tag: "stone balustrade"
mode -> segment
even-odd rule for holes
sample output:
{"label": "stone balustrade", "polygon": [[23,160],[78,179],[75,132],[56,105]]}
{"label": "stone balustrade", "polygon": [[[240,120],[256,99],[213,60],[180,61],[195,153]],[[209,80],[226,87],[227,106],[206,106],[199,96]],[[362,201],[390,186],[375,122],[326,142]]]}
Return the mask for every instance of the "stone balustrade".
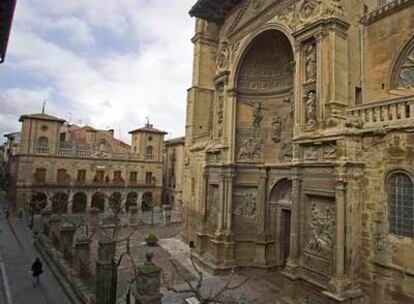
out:
{"label": "stone balustrade", "polygon": [[414,96],[407,97],[365,104],[352,107],[346,110],[348,115],[360,119],[366,127],[375,127],[394,124],[414,123]]}

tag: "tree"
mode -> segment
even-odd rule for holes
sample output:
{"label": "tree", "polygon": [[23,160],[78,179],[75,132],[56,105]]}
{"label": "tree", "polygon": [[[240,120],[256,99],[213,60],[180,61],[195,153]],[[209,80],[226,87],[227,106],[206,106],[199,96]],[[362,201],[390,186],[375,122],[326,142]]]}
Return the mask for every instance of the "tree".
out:
{"label": "tree", "polygon": [[201,304],[217,304],[224,303],[222,304],[237,303],[250,303],[248,302],[240,302],[235,298],[226,294],[227,292],[238,289],[248,282],[250,278],[246,278],[237,284],[233,284],[233,279],[235,272],[233,268],[226,282],[221,288],[214,292],[211,288],[205,295],[204,277],[203,273],[200,269],[196,264],[194,255],[191,252],[190,258],[192,266],[196,273],[198,278],[197,278],[196,282],[192,282],[182,274],[176,261],[170,258],[170,262],[175,272],[186,284],[188,288],[181,289],[177,289],[169,285],[165,278],[164,279],[167,285],[166,287],[168,291],[171,291],[178,294],[189,294],[196,298]]}

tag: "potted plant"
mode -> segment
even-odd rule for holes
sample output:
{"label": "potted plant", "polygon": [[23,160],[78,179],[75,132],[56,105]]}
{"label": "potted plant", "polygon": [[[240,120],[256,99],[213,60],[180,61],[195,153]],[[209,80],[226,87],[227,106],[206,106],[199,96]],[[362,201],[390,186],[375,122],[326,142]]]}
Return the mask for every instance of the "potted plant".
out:
{"label": "potted plant", "polygon": [[157,246],[158,242],[158,239],[155,234],[151,233],[149,233],[145,239],[147,245],[150,246]]}

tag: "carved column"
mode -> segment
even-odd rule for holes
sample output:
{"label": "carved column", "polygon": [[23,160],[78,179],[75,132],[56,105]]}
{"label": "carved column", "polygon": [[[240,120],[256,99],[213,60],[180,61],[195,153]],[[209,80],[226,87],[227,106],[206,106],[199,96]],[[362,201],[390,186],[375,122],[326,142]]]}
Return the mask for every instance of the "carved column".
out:
{"label": "carved column", "polygon": [[224,116],[225,118],[225,144],[230,147],[228,161],[225,163],[234,163],[236,156],[236,139],[235,141],[236,133],[236,128],[237,122],[236,124],[237,118],[236,119],[237,111],[237,94],[234,90],[229,90],[226,103],[224,107],[225,112]]}
{"label": "carved column", "polygon": [[299,168],[295,168],[294,175],[292,179],[292,207],[291,211],[292,213],[291,224],[290,247],[290,252],[285,271],[285,275],[286,275],[293,279],[297,277],[295,271],[299,264],[299,251],[300,243],[299,245],[300,225],[300,210],[301,188],[301,176]]}
{"label": "carved column", "polygon": [[98,247],[98,256],[96,262],[96,294],[97,304],[116,304],[117,284],[117,269],[116,264],[114,260],[116,247],[116,243],[112,240],[99,240]]}
{"label": "carved column", "polygon": [[233,208],[233,182],[235,175],[233,172],[228,172],[225,178],[226,188],[226,235],[231,237],[232,233],[232,228]]}
{"label": "carved column", "polygon": [[258,224],[257,238],[255,248],[255,265],[260,267],[264,267],[267,265],[266,254],[267,245],[266,240],[266,222],[267,190],[266,192],[267,186],[267,174],[261,174],[259,178],[259,183],[257,193],[257,217],[259,225]]}

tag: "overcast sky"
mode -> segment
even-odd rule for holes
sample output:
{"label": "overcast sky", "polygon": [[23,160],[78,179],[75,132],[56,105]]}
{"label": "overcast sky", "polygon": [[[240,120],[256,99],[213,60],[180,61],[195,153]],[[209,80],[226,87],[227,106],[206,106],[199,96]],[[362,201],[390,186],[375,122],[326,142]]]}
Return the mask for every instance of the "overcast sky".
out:
{"label": "overcast sky", "polygon": [[196,0],[25,0],[18,1],[5,63],[0,66],[0,134],[21,129],[17,119],[22,114],[41,112],[43,100],[47,100],[46,112],[78,124],[88,124],[98,128],[114,128],[116,136],[129,143],[128,131],[143,125],[147,115],[155,126],[170,133],[168,137],[184,136],[186,91],[191,86],[192,46],[190,40],[194,32],[194,21],[187,13]]}

